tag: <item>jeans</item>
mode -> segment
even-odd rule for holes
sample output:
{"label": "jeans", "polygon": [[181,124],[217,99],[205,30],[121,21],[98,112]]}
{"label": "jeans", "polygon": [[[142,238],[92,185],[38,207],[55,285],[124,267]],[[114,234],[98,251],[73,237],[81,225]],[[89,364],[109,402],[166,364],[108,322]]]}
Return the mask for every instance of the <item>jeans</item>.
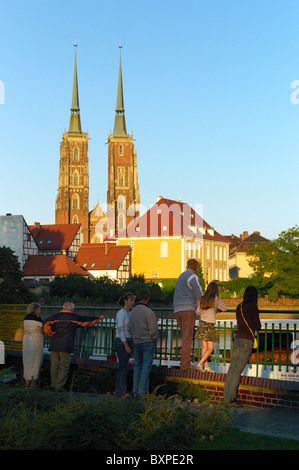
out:
{"label": "jeans", "polygon": [[[127,393],[127,382],[128,364],[130,355],[126,353],[125,347],[123,343],[119,338],[115,338],[115,350],[117,354],[119,361],[119,366],[118,373],[116,378],[115,395],[121,395]],[[128,340],[128,345],[132,350],[132,344]]]}
{"label": "jeans", "polygon": [[156,348],[156,342],[147,342],[143,343],[134,343],[134,362],[133,385],[133,394],[136,396],[140,396],[144,395],[148,392],[149,388],[149,377],[152,367],[153,360]]}
{"label": "jeans", "polygon": [[237,396],[238,388],[240,377],[250,358],[253,347],[253,341],[241,338],[236,338],[233,343],[232,353],[230,366],[226,377],[224,389],[224,393],[223,398],[225,402],[231,403],[235,401]]}

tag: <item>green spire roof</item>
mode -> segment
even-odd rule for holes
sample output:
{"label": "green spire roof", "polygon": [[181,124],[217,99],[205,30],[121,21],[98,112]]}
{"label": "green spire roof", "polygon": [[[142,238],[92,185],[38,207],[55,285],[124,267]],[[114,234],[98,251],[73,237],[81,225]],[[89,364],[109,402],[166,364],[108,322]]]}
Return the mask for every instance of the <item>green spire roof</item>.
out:
{"label": "green spire roof", "polygon": [[[120,51],[119,73],[118,82],[117,99],[116,106],[114,130],[113,134],[116,135],[127,135],[125,118],[125,114],[123,94],[122,74],[121,57],[121,53]],[[120,49],[123,47],[119,45]]]}
{"label": "green spire roof", "polygon": [[77,44],[74,44],[75,50],[74,76],[73,81],[72,101],[71,112],[69,129],[69,133],[82,133],[81,129],[80,110],[79,103],[78,84],[77,73],[76,54],[76,50]]}

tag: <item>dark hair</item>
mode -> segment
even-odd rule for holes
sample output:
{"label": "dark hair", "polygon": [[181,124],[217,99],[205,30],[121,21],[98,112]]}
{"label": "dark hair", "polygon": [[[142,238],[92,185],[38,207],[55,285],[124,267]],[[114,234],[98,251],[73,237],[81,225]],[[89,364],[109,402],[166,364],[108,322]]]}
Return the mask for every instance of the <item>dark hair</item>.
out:
{"label": "dark hair", "polygon": [[145,289],[141,289],[138,293],[138,300],[147,300],[150,296],[150,292],[149,290],[144,288]]}
{"label": "dark hair", "polygon": [[257,305],[258,299],[258,292],[255,286],[247,286],[244,293],[243,298],[244,301],[249,302],[256,303]]}
{"label": "dark hair", "polygon": [[201,297],[200,302],[200,307],[202,310],[206,310],[213,307],[214,305],[214,301],[216,296],[218,296],[219,290],[218,285],[217,283],[213,281],[214,282],[209,283],[205,294]]}
{"label": "dark hair", "polygon": [[189,268],[195,271],[197,271],[199,264],[197,260],[195,259],[189,259],[187,262],[187,268]]}
{"label": "dark hair", "polygon": [[123,307],[125,305],[125,301],[132,297],[135,299],[136,298],[135,294],[131,293],[127,293],[120,297],[120,299],[118,301],[119,305]]}

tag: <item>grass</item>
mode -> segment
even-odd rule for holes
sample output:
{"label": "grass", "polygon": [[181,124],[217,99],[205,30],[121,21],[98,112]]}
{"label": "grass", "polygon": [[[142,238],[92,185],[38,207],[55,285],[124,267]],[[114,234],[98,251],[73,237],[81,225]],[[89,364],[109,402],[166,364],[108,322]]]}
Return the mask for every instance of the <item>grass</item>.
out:
{"label": "grass", "polygon": [[[187,450],[191,451],[204,450],[298,450],[299,442],[295,440],[237,431],[233,426],[230,409],[222,403],[211,406],[206,393],[197,386],[186,383],[174,389],[174,383],[166,385],[155,384],[155,389],[142,400],[121,400],[107,394],[114,387],[115,377],[112,371],[91,380],[74,374],[70,385],[71,393],[54,393],[47,390],[46,377],[40,384],[43,391],[27,391],[18,380],[11,384],[0,384],[0,450],[112,450],[116,451],[127,450],[166,450],[170,451]],[[88,392],[97,397],[96,403],[86,400]],[[80,392],[84,395],[80,399],[75,392]]]}

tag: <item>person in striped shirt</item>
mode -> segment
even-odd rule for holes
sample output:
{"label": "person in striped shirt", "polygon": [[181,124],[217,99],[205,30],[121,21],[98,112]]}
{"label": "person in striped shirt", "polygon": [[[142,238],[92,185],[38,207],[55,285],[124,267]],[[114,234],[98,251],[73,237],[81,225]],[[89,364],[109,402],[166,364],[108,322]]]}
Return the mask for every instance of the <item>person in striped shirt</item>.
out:
{"label": "person in striped shirt", "polygon": [[214,347],[214,343],[219,341],[218,334],[216,328],[216,315],[219,310],[224,311],[228,310],[226,306],[219,298],[219,293],[218,284],[215,282],[211,282],[208,286],[205,295],[200,299],[196,313],[198,315],[200,315],[200,321],[196,332],[195,337],[202,341],[201,359],[196,367],[197,368],[204,372],[213,372],[208,365],[208,357],[212,354]]}

